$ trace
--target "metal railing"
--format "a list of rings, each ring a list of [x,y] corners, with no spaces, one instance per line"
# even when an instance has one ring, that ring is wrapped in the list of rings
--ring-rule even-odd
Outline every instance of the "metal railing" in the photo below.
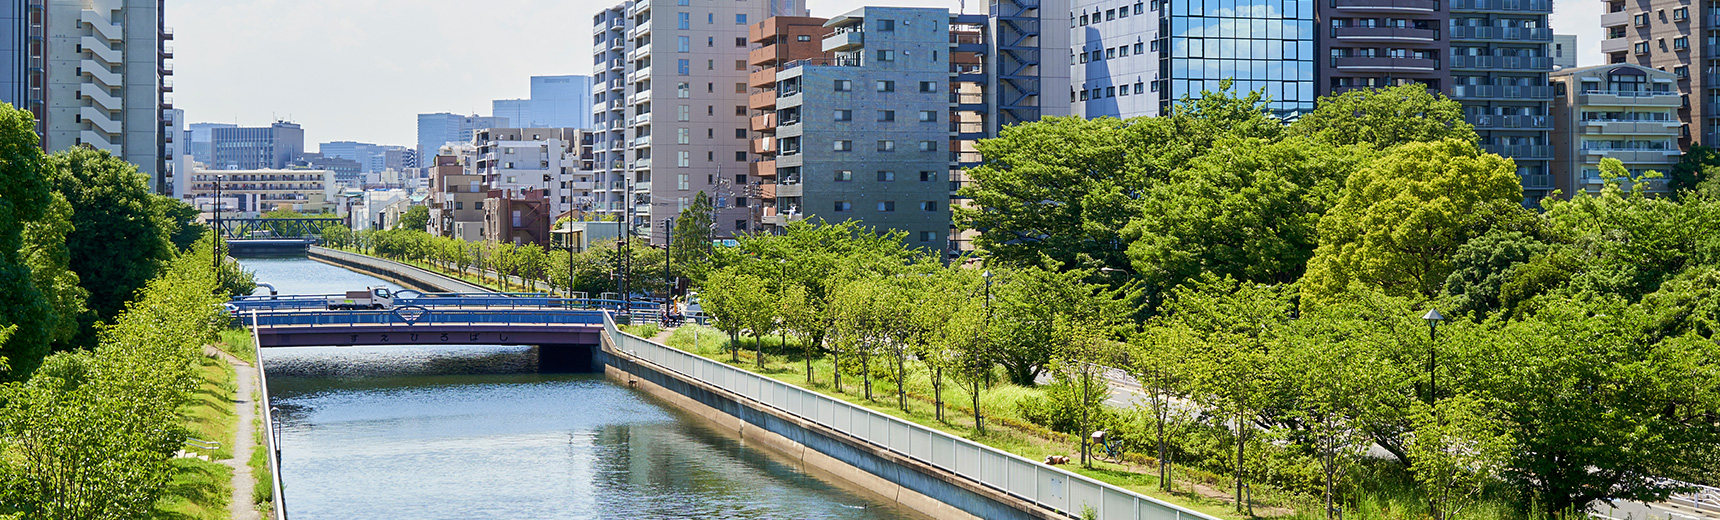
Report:
[[[1212,520],[1216,518],[1079,475],[817,393],[621,332],[608,314],[604,315],[604,334],[618,350],[666,369],[726,390],[757,403],[845,433],[853,438],[948,471],[959,477],[1066,514],[1080,515],[1085,507],[1093,508],[1101,520],[1151,520],[1191,518]]]

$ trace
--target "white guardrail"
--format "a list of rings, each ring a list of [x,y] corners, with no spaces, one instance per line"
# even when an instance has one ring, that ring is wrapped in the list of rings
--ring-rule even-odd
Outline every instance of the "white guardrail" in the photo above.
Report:
[[[1077,518],[1090,506],[1101,520],[1176,520],[1185,518],[1211,520],[1216,518],[938,431],[698,356],[619,331],[609,313],[605,313],[605,333],[616,348],[679,374],[724,389],[758,403],[831,428],[877,446],[948,471],[956,475]]]

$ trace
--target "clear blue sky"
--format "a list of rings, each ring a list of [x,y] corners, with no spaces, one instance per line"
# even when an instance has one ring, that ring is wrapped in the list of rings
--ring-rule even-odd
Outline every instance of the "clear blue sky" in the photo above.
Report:
[[[416,142],[415,114],[434,112],[490,114],[490,100],[529,97],[529,75],[590,74],[591,16],[610,0],[231,0],[172,0],[167,3],[166,24],[175,28],[175,107],[185,109],[188,121],[263,125],[277,119],[290,119],[305,126],[307,149],[322,141],[348,140],[406,145]],[[1599,0],[1555,0],[1554,31],[1578,34],[1581,64],[1600,64],[1598,16],[1604,4]],[[808,0],[815,16],[832,16],[869,1]],[[929,0],[915,5],[956,8],[957,0]],[[985,0],[970,0],[968,12],[983,12]],[[907,5],[899,0],[878,5]]]

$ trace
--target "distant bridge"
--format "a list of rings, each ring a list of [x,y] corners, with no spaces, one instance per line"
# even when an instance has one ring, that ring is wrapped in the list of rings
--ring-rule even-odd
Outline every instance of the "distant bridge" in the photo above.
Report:
[[[539,366],[544,370],[585,372],[595,369],[605,310],[619,307],[623,302],[606,300],[548,298],[542,295],[511,295],[421,294],[413,298],[396,298],[394,308],[379,310],[326,310],[329,295],[253,296],[232,300],[227,307],[243,325],[255,328],[258,348],[328,346],[426,345],[531,345],[539,347]],[[635,302],[635,318],[655,317],[656,307],[648,302]]]
[[[320,238],[325,228],[329,226],[345,226],[344,219],[331,217],[308,217],[306,218],[223,218],[210,222],[225,238],[233,240],[256,239],[291,239]]]

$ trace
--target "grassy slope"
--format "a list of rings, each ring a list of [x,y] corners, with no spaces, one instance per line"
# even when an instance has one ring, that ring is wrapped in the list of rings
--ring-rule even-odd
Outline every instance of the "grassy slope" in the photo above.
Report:
[[[204,381],[189,403],[181,407],[182,416],[186,419],[185,427],[192,438],[221,443],[215,450],[187,446],[187,452],[219,460],[233,458],[228,440],[233,438],[236,430],[236,417],[232,397],[236,389],[235,375],[232,366],[218,358],[204,357],[198,372]],[[155,518],[209,520],[229,518],[227,507],[232,471],[223,464],[190,457],[173,459],[174,474],[166,492],[157,504]]]

